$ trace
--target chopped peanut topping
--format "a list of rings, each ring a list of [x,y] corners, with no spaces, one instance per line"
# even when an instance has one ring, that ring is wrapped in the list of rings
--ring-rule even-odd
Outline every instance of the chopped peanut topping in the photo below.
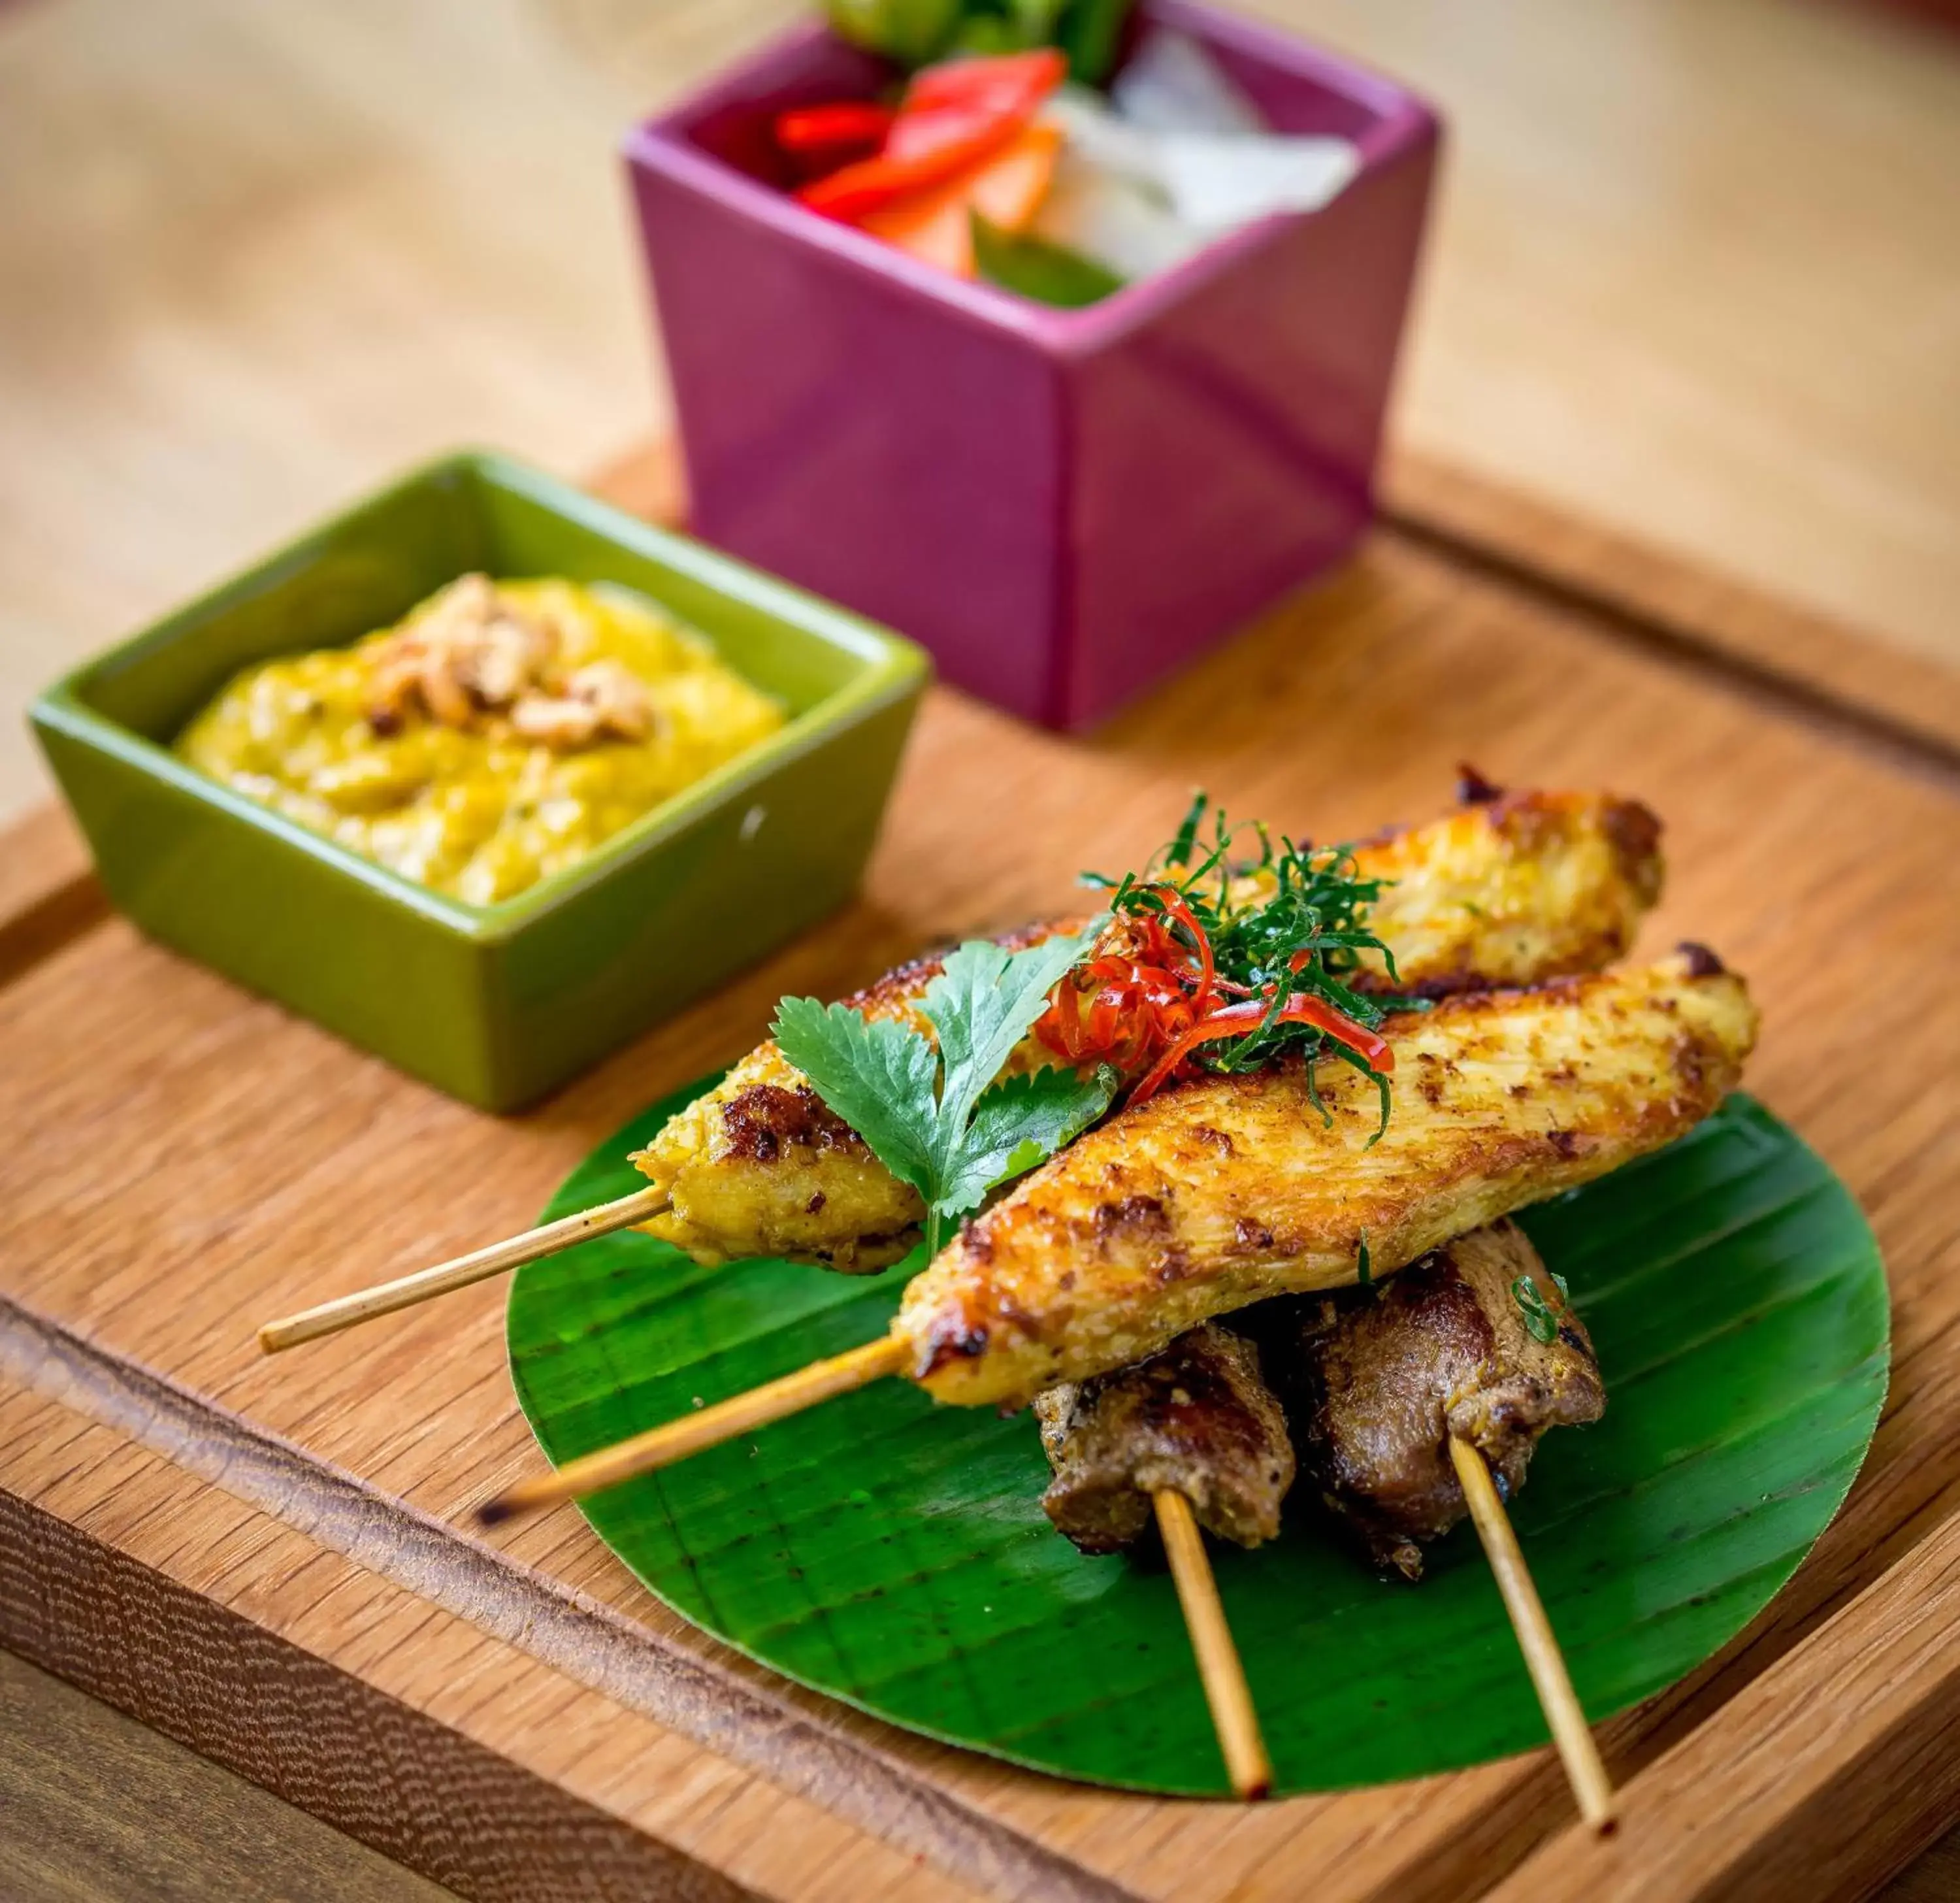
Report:
[[[652,709],[643,683],[617,661],[603,659],[589,663],[565,677],[557,694],[529,693],[519,700],[511,712],[511,727],[520,735],[561,747],[585,745],[603,736],[629,740],[643,739],[651,728]]]
[[[417,708],[434,721],[464,731],[485,731],[504,721],[520,736],[564,751],[587,746],[605,738],[641,739],[651,730],[652,710],[644,684],[619,662],[602,659],[562,674],[554,667],[562,644],[549,619],[517,611],[485,575],[473,573],[460,578],[379,650],[365,709],[369,725],[378,734],[395,733]]]

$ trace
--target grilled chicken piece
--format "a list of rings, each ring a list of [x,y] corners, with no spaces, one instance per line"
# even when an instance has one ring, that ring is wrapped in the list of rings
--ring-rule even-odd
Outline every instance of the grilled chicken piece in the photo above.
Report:
[[[1250,1548],[1278,1535],[1280,1506],[1294,1477],[1295,1458],[1282,1411],[1261,1377],[1258,1350],[1249,1340],[1214,1323],[1204,1323],[1141,1365],[1079,1383],[1064,1383],[1045,1391],[1035,1401],[1043,1446],[1055,1475],[1042,1502],[1052,1523],[1086,1554],[1113,1553],[1141,1538],[1153,1522],[1153,1493],[1166,1487],[1185,1494],[1207,1531]]]
[[[632,1161],[670,1197],[671,1209],[641,1226],[707,1264],[761,1255],[814,1263],[846,1273],[873,1273],[899,1260],[918,1241],[925,1209],[915,1189],[892,1175],[854,1131],[828,1108],[772,1039],[740,1060],[718,1087],[680,1111]],[[844,1002],[868,1018],[904,1018],[930,1036],[930,1026],[915,1008],[943,962],[937,956],[901,967]],[[1081,926],[1082,920],[1032,926],[996,941],[1016,950]],[[1054,1057],[1027,1040],[1010,1062],[1010,1072],[1054,1063]]]
[[[1450,1238],[1597,1177],[1680,1136],[1712,1112],[1738,1080],[1758,1022],[1742,982],[1696,947],[1655,967],[1553,983],[1536,990],[1463,995],[1384,1025],[1395,1057],[1394,1112],[1377,1142],[1378,1098],[1367,1078],[1332,1058],[1314,1067],[1325,1120],[1313,1104],[1307,1066],[1297,1060],[1252,1075],[1201,1076],[1118,1114],[1032,1173],[976,1219],[906,1289],[896,1328],[912,1349],[915,1375],[941,1401],[1018,1406],[1058,1380],[1079,1380],[1144,1359],[1200,1321],[1270,1296],[1354,1283],[1365,1245],[1374,1275],[1390,1275]]]
[[[1467,1440],[1484,1455],[1506,1498],[1522,1487],[1534,1448],[1547,1429],[1599,1420],[1606,1399],[1592,1343],[1576,1314],[1560,1313],[1554,1338],[1542,1343],[1532,1334],[1513,1290],[1519,1277],[1530,1273],[1545,1299],[1556,1301],[1555,1289],[1523,1231],[1507,1219],[1463,1236],[1427,1254],[1376,1292],[1322,1299],[1304,1318],[1294,1317],[1291,1350],[1275,1345],[1272,1359],[1286,1371],[1287,1398],[1302,1462],[1330,1508],[1357,1528],[1379,1564],[1420,1579],[1423,1544],[1447,1532],[1468,1513],[1447,1447],[1452,1435]]]
[[[1639,803],[1569,792],[1505,794],[1466,772],[1462,808],[1434,824],[1385,836],[1359,849],[1367,876],[1389,882],[1370,912],[1372,929],[1395,952],[1402,991],[1433,996],[1602,969],[1626,953],[1646,913],[1659,899],[1662,876],[1658,818]],[[1366,955],[1375,987],[1392,988],[1379,954]]]
[[[1522,983],[1600,967],[1623,953],[1660,885],[1658,821],[1637,803],[1589,793],[1529,793],[1499,797],[1479,785],[1471,802],[1430,825],[1382,837],[1357,851],[1363,875],[1395,881],[1374,910],[1376,932],[1394,949],[1403,986],[1436,994],[1477,985]],[[670,1208],[644,1226],[703,1262],[775,1255],[859,1273],[888,1267],[915,1243],[924,1211],[915,1191],[893,1178],[769,1041],[739,1062],[718,1087],[679,1114],[634,1161],[670,1198]],[[924,1031],[915,1006],[940,964],[931,958],[902,967],[847,1002],[868,1017],[907,1017]],[[1023,945],[1083,923],[1080,918],[1032,928],[1004,942]],[[1055,1060],[1029,1039],[1010,1068],[1037,1068]]]

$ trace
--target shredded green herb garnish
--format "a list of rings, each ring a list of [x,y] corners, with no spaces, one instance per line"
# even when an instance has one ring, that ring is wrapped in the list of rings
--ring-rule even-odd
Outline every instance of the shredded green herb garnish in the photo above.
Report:
[[[1549,1344],[1557,1337],[1561,1318],[1570,1307],[1569,1288],[1564,1278],[1554,1272],[1545,1272],[1556,1293],[1556,1303],[1548,1301],[1531,1272],[1519,1275],[1511,1284],[1511,1294],[1522,1314],[1527,1331],[1542,1344]]]
[[[1376,1137],[1386,1129],[1390,1111],[1390,1079],[1312,1024],[1282,1021],[1290,1001],[1303,993],[1318,997],[1367,1030],[1375,1030],[1391,1013],[1427,1008],[1426,1000],[1357,990],[1352,983],[1368,952],[1379,953],[1392,983],[1398,978],[1392,952],[1370,928],[1367,913],[1383,890],[1383,881],[1362,876],[1351,846],[1316,846],[1274,834],[1259,821],[1233,826],[1200,790],[1172,841],[1142,870],[1118,878],[1087,872],[1083,883],[1108,892],[1109,907],[1118,916],[1166,913],[1165,888],[1175,892],[1208,938],[1221,991],[1240,999],[1264,998],[1268,1008],[1248,1034],[1193,1051],[1190,1062],[1219,1073],[1242,1073],[1265,1067],[1288,1051],[1308,1060],[1332,1054],[1354,1066],[1375,1083],[1382,1106]],[[1328,1116],[1309,1071],[1309,1090],[1324,1117]]]

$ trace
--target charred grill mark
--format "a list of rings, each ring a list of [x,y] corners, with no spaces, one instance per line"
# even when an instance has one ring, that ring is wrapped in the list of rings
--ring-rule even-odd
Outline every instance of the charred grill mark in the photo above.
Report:
[[[1498,802],[1504,797],[1504,789],[1481,773],[1472,763],[1466,762],[1459,763],[1456,797],[1460,805],[1488,805]]]
[[[1112,1203],[1098,1204],[1092,1220],[1099,1240],[1121,1235],[1146,1238],[1164,1234],[1169,1228],[1165,1204],[1158,1197],[1135,1194]]]
[[[723,1126],[731,1156],[765,1164],[778,1162],[786,1145],[868,1157],[870,1149],[857,1133],[825,1106],[813,1089],[804,1085],[792,1089],[774,1085],[756,1085],[730,1101],[722,1111]]]
[[[970,1321],[963,1316],[943,1319],[928,1331],[921,1344],[917,1366],[918,1377],[922,1379],[959,1360],[978,1359],[986,1352],[991,1331],[986,1325]]]
[[[1682,941],[1677,948],[1684,961],[1688,976],[1696,978],[1708,978],[1723,975],[1727,970],[1720,957],[1705,945],[1694,941]]]

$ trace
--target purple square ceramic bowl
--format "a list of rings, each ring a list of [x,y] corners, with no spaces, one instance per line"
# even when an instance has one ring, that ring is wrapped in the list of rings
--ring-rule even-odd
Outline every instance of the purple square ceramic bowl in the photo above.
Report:
[[[1406,90],[1328,54],[1191,0],[1144,0],[1138,30],[1181,30],[1203,40],[1281,131],[1347,136],[1363,155],[1355,181],[1319,212],[1271,216],[1088,308],[1062,311],[950,276],[794,202],[775,174],[767,128],[781,107],[873,91],[890,70],[812,26],[794,30],[630,136],[626,148],[679,420],[696,533],[751,562],[902,630],[932,650],[947,680],[1032,721],[1071,728],[1099,718],[1344,555],[1370,520],[1374,469],[1440,143],[1435,113]]]

